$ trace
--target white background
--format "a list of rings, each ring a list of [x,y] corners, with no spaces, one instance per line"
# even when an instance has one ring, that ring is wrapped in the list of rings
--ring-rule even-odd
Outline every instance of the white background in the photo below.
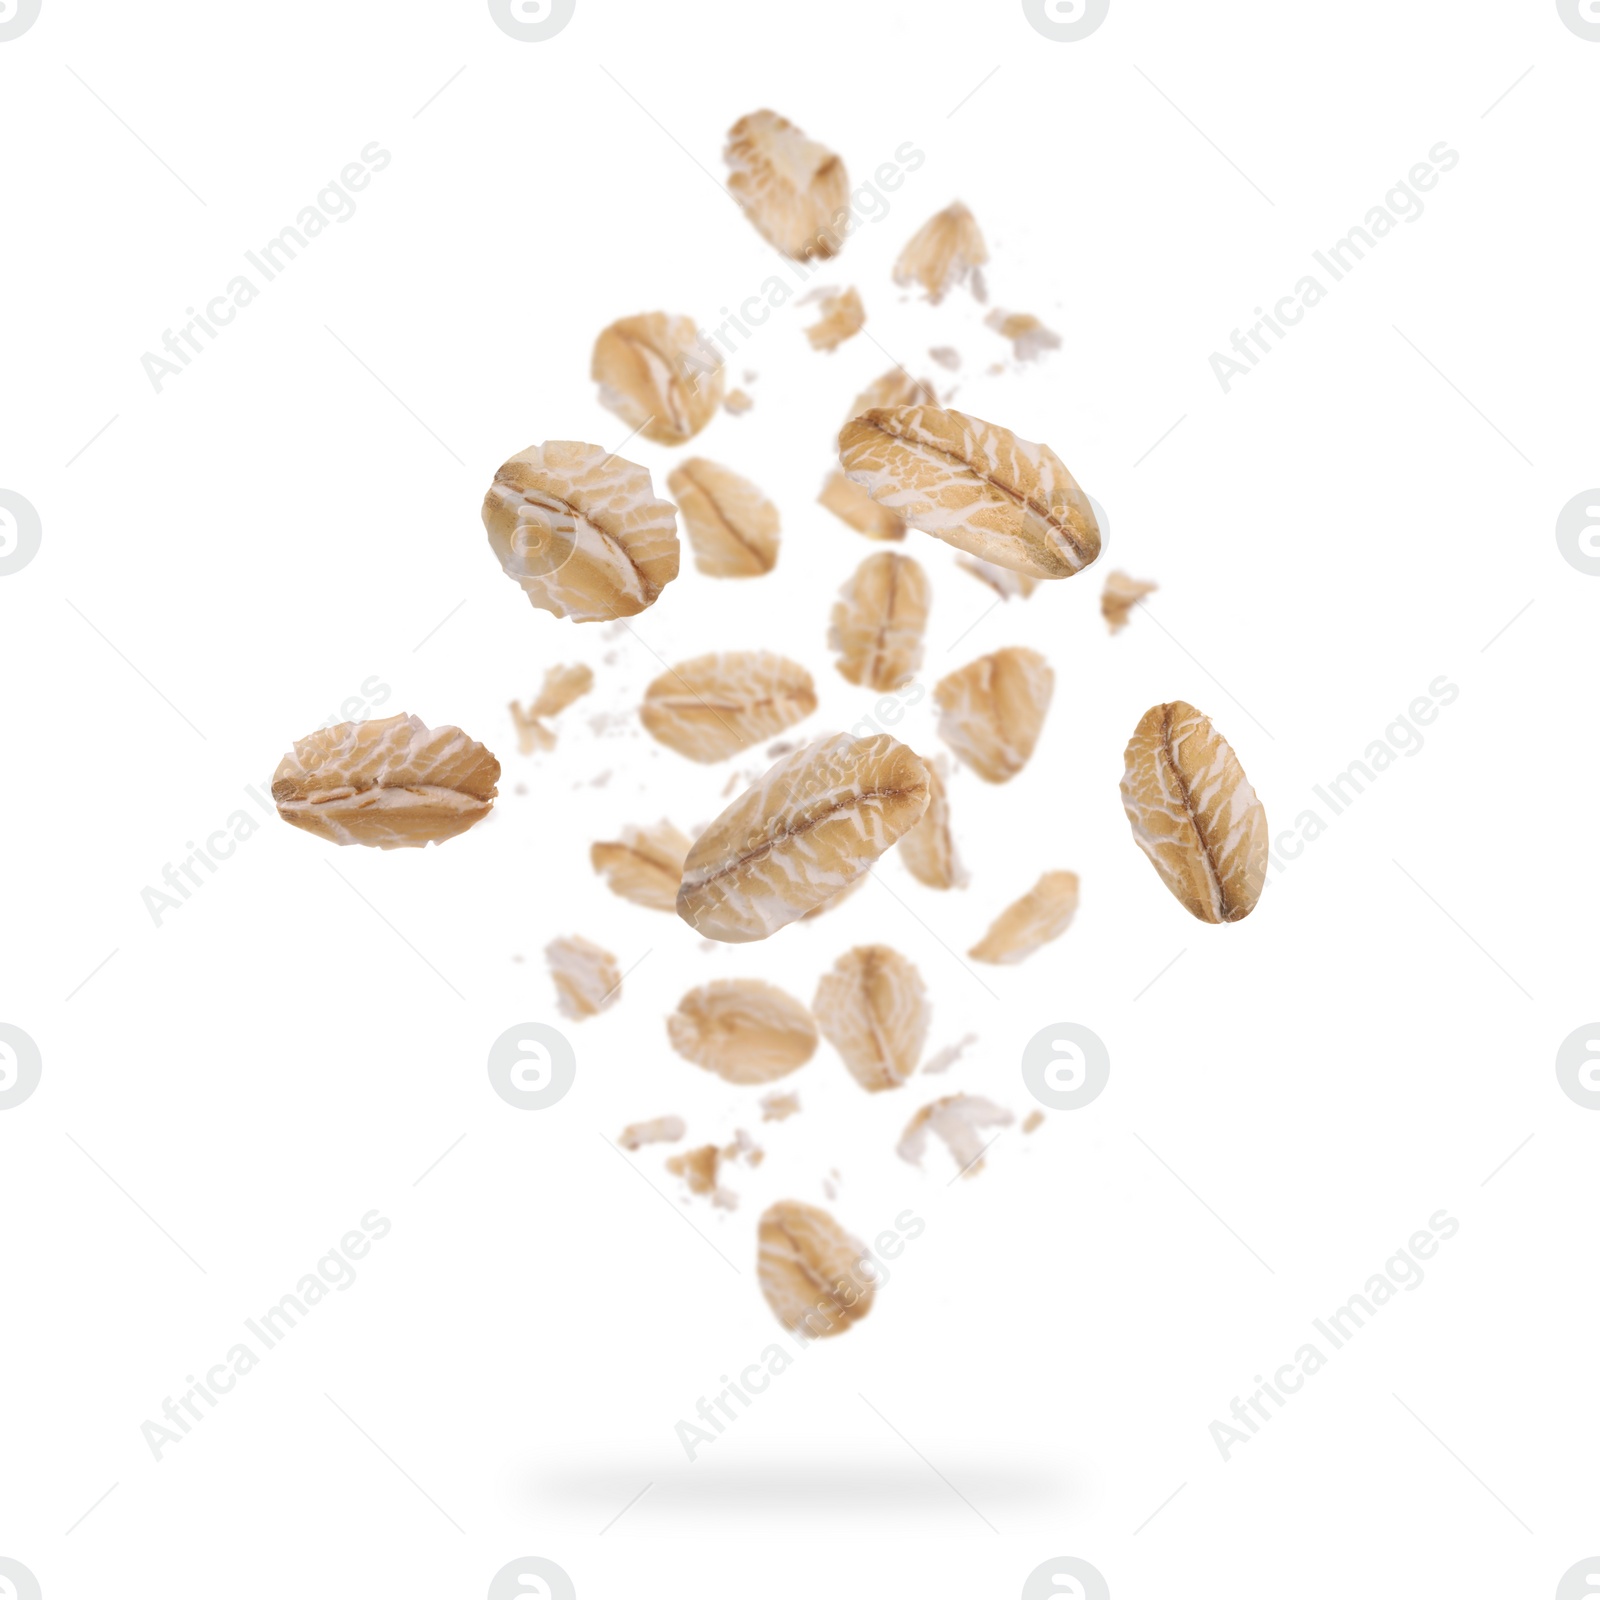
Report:
[[[1048,1557],[1090,1560],[1120,1596],[1553,1595],[1561,1573],[1596,1550],[1596,1115],[1560,1093],[1554,1050],[1600,1011],[1593,980],[1594,615],[1600,587],[1557,552],[1557,510],[1596,481],[1594,111],[1600,56],[1546,4],[1114,4],[1092,39],[1050,43],[1009,3],[751,5],[585,0],[558,39],[518,44],[478,5],[46,4],[38,24],[0,49],[4,215],[0,482],[40,510],[42,553],[0,584],[4,941],[0,1015],[41,1047],[42,1086],[0,1121],[0,1552],[34,1571],[46,1595],[477,1595],[518,1555],[558,1561],[583,1595],[1013,1594]],[[663,660],[764,645],[809,664],[822,700],[807,735],[868,715],[824,646],[830,597],[872,547],[814,503],[850,399],[895,360],[957,388],[953,404],[1051,445],[1110,514],[1103,569],[1003,606],[932,539],[909,537],[936,588],[922,685],[989,649],[1029,643],[1053,662],[1056,696],[1032,766],[1003,789],[957,774],[951,796],[970,888],[936,895],[890,858],[847,905],[761,945],[706,950],[686,925],[611,897],[587,867],[589,842],[667,815],[692,833],[757,759],[698,769],[647,739],[630,713]],[[909,139],[927,160],[813,281],[860,288],[868,329],[832,356],[811,352],[791,303],[732,362],[757,404],[676,451],[633,440],[657,487],[685,453],[723,460],[771,493],[784,519],[776,573],[737,585],[686,571],[626,633],[534,612],[494,563],[477,510],[495,466],[546,437],[622,443],[586,374],[593,336],[614,317],[660,308],[710,325],[783,266],[718,187],[724,130],[761,105],[787,114],[864,179]],[[1191,921],[1132,844],[1117,793],[1123,743],[1148,704],[1189,698],[1232,740],[1279,834],[1441,674],[1460,697],[1230,928]],[[764,975],[804,1000],[840,952],[876,939],[912,958],[934,996],[930,1051],[974,1031],[981,1041],[949,1075],[867,1098],[826,1044],[793,1080],[804,1114],[763,1128],[754,1101],[669,1052],[662,1017],[711,976]],[[465,727],[506,766],[493,818],[438,851],[344,852],[261,816],[242,790],[376,676],[394,710]],[[673,1424],[781,1335],[754,1282],[755,1218],[781,1195],[824,1204],[865,1238],[910,1206],[926,1222],[866,1322],[805,1354],[693,1464]],[[980,1092],[1025,1115],[1021,1045],[1060,1019],[1093,1027],[1111,1050],[1111,1086],[1090,1108],[1004,1135],[975,1179],[895,1158],[902,1123],[935,1093]],[[620,1004],[576,1026],[577,1087],[549,1112],[515,1111],[489,1088],[486,1050],[514,1022],[557,1019],[541,948],[564,932],[603,943],[629,971]],[[373,1207],[393,1222],[348,1291],[332,1295],[158,1465],[139,1430]],[[1259,1436],[1224,1463],[1207,1430],[1443,1207],[1461,1230]],[[159,395],[139,361],[375,139],[393,161],[326,232]],[[1443,140],[1457,168],[1229,395],[1207,361]],[[1022,372],[964,290],[934,310],[893,288],[890,265],[915,227],[961,197],[989,238],[992,302],[1043,316],[1064,346]],[[607,1144],[627,1121],[673,1111],[700,1141],[749,1127],[769,1152],[731,1215],[683,1203],[657,1148],[626,1159]],[[960,957],[995,913],[1051,867],[1082,875],[1076,924],[1019,969],[970,968]],[[597,669],[550,755],[519,757],[506,705],[567,660]],[[263,826],[159,928],[140,892],[240,808]],[[1115,639],[1097,615],[1102,571],[1115,564],[1162,586]],[[937,750],[927,698],[894,731]],[[963,352],[955,379],[926,360],[932,344]]]

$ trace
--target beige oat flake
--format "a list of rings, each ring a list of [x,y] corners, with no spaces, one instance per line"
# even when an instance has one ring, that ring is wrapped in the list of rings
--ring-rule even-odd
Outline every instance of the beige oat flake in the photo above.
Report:
[[[500,763],[484,746],[451,725],[430,730],[418,717],[402,714],[390,718],[331,726],[297,740],[275,770],[270,793],[283,820],[339,845],[356,844],[388,849],[426,846],[461,834],[490,813],[501,773]]]
[[[779,517],[776,507],[755,485],[722,465],[697,457],[682,462],[667,478],[668,488],[680,508],[698,571],[714,577],[756,577],[772,570],[778,557]]]
[[[1253,910],[1264,887],[1268,847],[1266,814],[1231,747],[1206,716],[1184,701],[1153,706],[1144,715],[1126,749],[1121,798],[1137,844],[1152,861],[1167,888],[1195,918],[1212,924],[1239,921]]]
[[[1011,646],[979,658],[941,680],[935,687],[934,700],[940,711],[939,734],[965,764],[986,781],[999,784],[1010,780],[1024,767],[1034,751],[1053,692],[1053,671],[1038,651]]]
[[[942,890],[964,887],[969,879],[957,853],[951,829],[947,786],[948,760],[942,755],[928,764],[930,802],[922,820],[903,837],[898,847],[898,855],[913,876],[927,887]]]
[[[841,472],[835,470],[826,481],[817,501],[856,531],[871,539],[882,541],[898,541],[905,537],[906,525],[895,513],[880,505],[862,488]]]
[[[601,332],[594,346],[590,376],[599,386],[599,402],[652,442],[679,446],[698,434],[714,416],[722,400],[724,379],[721,357],[688,317],[655,312],[618,319]]]
[[[1067,930],[1078,907],[1080,882],[1076,873],[1064,871],[1045,872],[1027,893],[1000,913],[982,939],[967,952],[972,959],[992,964],[1017,964]]]
[[[779,251],[797,261],[826,259],[838,254],[848,222],[850,202],[848,178],[841,159],[775,112],[763,109],[739,119],[729,130],[723,156],[731,172],[727,186],[757,231]]]
[[[595,1015],[616,1001],[620,994],[622,975],[615,957],[611,953],[580,936],[553,939],[545,948],[547,963],[557,991],[558,1005],[563,1015],[578,1020]]]
[[[1120,570],[1109,572],[1101,599],[1101,613],[1112,635],[1121,630],[1129,620],[1132,608],[1148,594],[1157,590],[1158,585],[1153,582],[1135,579]]]
[[[524,755],[532,754],[536,747],[548,751],[555,746],[555,733],[545,725],[544,719],[555,716],[574,701],[592,690],[594,679],[592,669],[584,664],[555,665],[547,669],[541,689],[530,706],[525,709],[514,700],[509,707],[518,736],[519,752]]]
[[[800,1112],[801,1104],[798,1093],[774,1091],[762,1097],[760,1104],[763,1122],[772,1121],[782,1121]]]
[[[959,200],[929,219],[909,240],[893,268],[893,281],[902,288],[919,283],[931,303],[938,304],[949,290],[969,280],[974,296],[981,302],[987,298],[980,269],[989,259],[983,236],[971,211]]]
[[[985,319],[986,326],[1012,342],[1014,356],[1020,361],[1028,362],[1036,359],[1047,350],[1059,348],[1061,344],[1060,336],[1046,326],[1035,316],[1029,313],[1009,312],[996,308]]]
[[[925,987],[913,963],[885,945],[867,945],[848,951],[820,981],[812,1007],[821,1031],[838,1052],[856,1081],[871,1093],[900,1087],[915,1071],[926,1039],[930,1013]]]
[[[624,827],[621,840],[594,842],[589,856],[594,870],[603,875],[610,891],[644,908],[674,912],[684,861],[692,841],[665,819],[650,828]]]
[[[797,305],[816,301],[819,305],[819,319],[804,330],[812,349],[831,352],[859,332],[867,318],[859,292],[853,287],[842,291],[831,289],[818,289],[801,298]]]
[[[945,1143],[958,1167],[960,1176],[969,1178],[982,1171],[987,1144],[980,1130],[989,1127],[1002,1127],[1014,1122],[1013,1114],[982,1097],[959,1094],[941,1098],[920,1109],[909,1122],[897,1147],[897,1154],[909,1163],[920,1166],[926,1147],[927,1134],[931,1130]]]
[[[838,654],[837,669],[848,682],[877,690],[891,690],[908,683],[921,665],[923,636],[932,592],[925,572],[916,561],[896,553],[884,552],[867,557],[847,582],[833,608],[828,644]]]
[[[739,1084],[767,1083],[793,1072],[809,1060],[817,1045],[817,1028],[806,1008],[780,989],[757,979],[719,979],[688,992],[667,1021],[668,1040],[679,1055],[729,1082]]]
[[[758,1225],[758,1278],[764,1297],[782,1324],[804,1339],[834,1336],[843,1332],[870,1312],[876,1285],[866,1246],[844,1230],[825,1210],[798,1201],[781,1199],[764,1212]]]
[[[903,368],[895,367],[881,375],[857,396],[845,420],[848,421],[870,410],[913,405],[934,405],[938,403],[937,394],[931,382],[925,379],[913,379]]]
[[[787,729],[811,714],[817,705],[813,681],[804,666],[766,651],[734,651],[704,655],[679,663],[648,684],[640,710],[641,721],[652,737],[691,760],[706,764],[715,763]]]
[[[1098,558],[1102,540],[1091,503],[1063,462],[1046,446],[1025,441],[1004,427],[939,406],[907,406],[869,411],[849,421],[839,435],[839,459],[847,475],[907,523],[969,554],[1035,578],[1060,579],[1072,576]]]
[[[669,1115],[626,1126],[618,1140],[622,1148],[633,1152],[649,1143],[674,1143],[685,1137],[686,1127],[683,1118],[673,1115]]]

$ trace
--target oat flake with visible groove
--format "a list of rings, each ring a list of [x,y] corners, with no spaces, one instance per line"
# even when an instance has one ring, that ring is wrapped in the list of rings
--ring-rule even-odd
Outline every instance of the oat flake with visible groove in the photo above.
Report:
[[[686,1059],[734,1084],[763,1084],[788,1075],[810,1060],[818,1041],[817,1028],[807,1008],[783,991],[759,979],[717,979],[686,994],[666,1023],[671,1047]]]
[[[841,590],[833,609],[828,644],[838,654],[837,669],[848,682],[877,690],[891,690],[908,683],[920,666],[931,592],[926,573],[914,559],[891,552],[883,552],[867,557]]]
[[[927,1035],[931,1011],[921,975],[907,958],[885,945],[866,945],[850,950],[821,978],[812,1005],[818,1024],[857,1082],[870,1093],[899,1088],[916,1070]]]
[[[758,1225],[758,1278],[765,1299],[784,1326],[806,1338],[840,1334],[870,1312],[875,1290],[873,1274],[863,1268],[869,1252],[823,1209],[792,1200],[779,1200],[764,1212]]]
[[[938,733],[963,762],[987,782],[1005,783],[1022,770],[1033,753],[1053,692],[1053,672],[1043,656],[1028,648],[1010,647],[979,658],[941,680],[935,687],[934,699],[941,712]]]
[[[645,908],[669,912],[674,911],[682,870],[691,840],[665,819],[650,828],[624,827],[620,841],[597,841],[591,846],[590,858],[593,869],[604,876],[608,889],[621,897]]]
[[[723,360],[688,317],[656,312],[621,318],[600,333],[592,354],[591,377],[600,387],[599,402],[647,439],[661,444],[682,445],[703,429],[721,405],[724,385]]]
[[[731,172],[727,186],[756,230],[778,250],[796,261],[824,260],[838,254],[848,222],[850,203],[848,179],[842,160],[777,113],[764,109],[742,117],[729,130],[723,156]]]
[[[992,964],[1017,964],[1067,930],[1078,907],[1080,881],[1075,873],[1064,871],[1045,872],[1027,893],[1000,913],[982,939],[967,952],[972,959]]]
[[[755,485],[729,469],[699,456],[682,462],[667,478],[668,489],[679,505],[698,571],[714,577],[752,577],[770,572],[778,559],[779,517],[776,507]]]
[[[651,736],[689,759],[706,764],[714,763],[767,739],[809,716],[817,706],[813,681],[804,666],[765,651],[711,653],[679,663],[647,685],[639,718]]]

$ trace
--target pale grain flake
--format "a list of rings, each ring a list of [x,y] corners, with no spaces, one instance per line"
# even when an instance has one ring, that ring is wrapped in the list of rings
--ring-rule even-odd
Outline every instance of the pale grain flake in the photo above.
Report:
[[[897,1147],[897,1154],[909,1163],[921,1166],[929,1131],[937,1134],[947,1147],[958,1168],[958,1175],[969,1178],[978,1174],[984,1167],[984,1153],[991,1140],[985,1140],[981,1130],[991,1127],[1003,1127],[1014,1122],[1013,1113],[981,1097],[959,1094],[940,1098],[918,1111],[907,1126]]]
[[[720,464],[698,457],[684,461],[668,476],[667,485],[681,512],[698,571],[713,577],[754,577],[770,572],[778,559],[779,517],[776,507],[755,485]]]
[[[1033,753],[1053,691],[1053,671],[1042,656],[1029,648],[1009,647],[979,658],[941,680],[934,689],[934,700],[940,711],[939,735],[972,771],[989,783],[1005,783],[1021,771]]]
[[[891,690],[909,682],[920,666],[931,592],[926,573],[916,561],[896,553],[884,552],[867,557],[844,586],[832,612],[828,646],[838,654],[836,668],[849,683],[878,690]]]
[[[738,1202],[737,1195],[721,1187],[717,1180],[723,1153],[714,1145],[705,1145],[669,1158],[664,1164],[667,1170],[674,1175],[683,1178],[691,1195],[710,1195],[713,1205],[730,1210],[736,1209]]]
[[[909,239],[893,269],[893,282],[902,287],[919,284],[930,302],[937,305],[952,288],[968,281],[976,298],[982,301],[987,297],[979,268],[989,260],[987,248],[975,218],[964,203],[957,201],[931,218]]]
[[[846,417],[846,422],[870,410],[916,405],[935,405],[939,399],[933,386],[927,379],[914,379],[902,368],[896,367],[881,375],[856,397]]]
[[[793,1072],[811,1058],[818,1040],[817,1028],[805,1006],[781,990],[758,979],[719,979],[688,992],[666,1023],[671,1046],[679,1055],[729,1082],[742,1085],[767,1083]]]
[[[619,319],[600,333],[592,354],[591,377],[599,386],[599,402],[651,442],[680,446],[701,431],[715,414],[722,400],[724,383],[721,357],[687,317],[654,312]]]
[[[583,938],[574,936],[555,939],[545,947],[546,960],[557,992],[558,1006],[563,1015],[578,1020],[593,1016],[616,1001],[620,994],[622,975],[616,959],[611,953]]]
[[[995,920],[985,935],[968,953],[972,959],[991,964],[1017,964],[1066,931],[1076,911],[1079,899],[1079,878],[1074,872],[1054,871],[1043,874],[1031,890],[1004,910]]]
[[[765,651],[711,653],[676,664],[647,685],[639,718],[651,736],[689,759],[709,765],[767,739],[809,716],[817,706],[813,681],[804,666]]]
[[[900,1087],[915,1071],[927,1036],[930,1013],[925,987],[915,966],[891,947],[868,944],[848,951],[820,981],[811,1007],[822,1032],[838,1052],[853,1077],[869,1093]]]
[[[921,1069],[923,1075],[937,1075],[948,1071],[953,1064],[960,1059],[967,1049],[977,1041],[977,1035],[968,1032],[956,1044],[944,1047],[924,1063]]]
[[[1030,1134],[1043,1124],[1045,1117],[1043,1112],[1036,1109],[1029,1113],[1021,1125],[1020,1130],[1023,1134]]]
[[[1011,342],[1016,360],[1029,363],[1048,350],[1060,348],[1061,338],[1030,313],[1006,312],[996,307],[985,319],[985,325]]]
[[[901,839],[897,853],[911,875],[928,887],[940,890],[964,887],[969,879],[959,859],[951,830],[947,786],[948,762],[942,755],[927,765],[929,776],[929,804],[922,820]]]
[[[1157,590],[1158,585],[1153,582],[1135,579],[1118,569],[1108,575],[1101,599],[1101,613],[1111,633],[1115,634],[1127,624],[1133,607],[1146,595]]]
[[[1151,860],[1169,891],[1195,918],[1210,923],[1234,922],[1250,914],[1264,886],[1269,836],[1265,812],[1231,747],[1203,714],[1183,701],[1153,706],[1144,715],[1126,749],[1121,793],[1136,843]]]
[[[800,1098],[797,1092],[786,1092],[774,1091],[762,1097],[759,1103],[762,1111],[762,1122],[780,1122],[800,1112],[801,1108]]]
[[[626,1126],[618,1140],[622,1148],[633,1152],[649,1143],[674,1143],[685,1137],[686,1127],[683,1118],[673,1115],[669,1115]]]
[[[968,554],[1037,579],[1068,578],[1096,560],[1102,539],[1090,501],[1066,467],[1049,447],[1023,440],[1006,428],[946,408],[923,405],[871,410],[849,421],[839,435],[839,459],[847,475],[906,522]]]
[[[555,733],[546,726],[543,719],[554,716],[592,689],[594,680],[592,669],[583,664],[554,665],[547,669],[541,689],[530,706],[524,709],[519,702],[512,701],[509,707],[517,733],[520,753],[527,756],[537,748],[547,751],[555,747]]]
[[[819,319],[804,330],[813,350],[831,352],[859,332],[867,318],[859,292],[852,287],[843,291],[819,289],[801,298],[796,304],[819,303]]]
[[[856,531],[871,539],[882,541],[896,541],[904,539],[907,525],[893,512],[875,502],[867,492],[841,472],[835,471],[829,476],[817,501]]]
[[[767,109],[740,118],[729,131],[723,156],[731,172],[727,186],[757,231],[774,247],[795,261],[824,260],[838,254],[848,222],[850,199],[847,173],[839,157],[809,138],[785,118]]]
[[[356,844],[388,849],[426,846],[461,834],[490,813],[501,773],[499,761],[482,745],[451,725],[430,730],[419,718],[402,714],[385,719],[334,725],[297,740],[275,771],[270,791],[280,816],[288,823],[340,845]]]
[[[962,363],[960,353],[952,346],[938,346],[929,348],[928,355],[935,363],[949,371],[959,371]]]
[[[684,861],[692,841],[665,819],[651,828],[625,827],[620,840],[595,842],[590,849],[590,861],[595,872],[604,876],[608,889],[628,901],[651,910],[674,912]]]
[[[762,1293],[781,1324],[805,1340],[840,1334],[870,1312],[876,1284],[865,1245],[845,1231],[825,1210],[798,1201],[781,1199],[764,1212],[758,1225],[758,1277]]]
[[[819,739],[779,761],[748,791],[723,812],[690,849],[677,902],[678,915],[706,937],[723,942],[746,942],[765,938],[839,893],[869,870],[873,862],[921,818],[928,803],[928,770],[912,750],[882,734],[863,739],[840,735]]]
[[[724,409],[731,415],[744,415],[754,407],[754,399],[743,388],[736,388],[728,391],[723,401]]]
[[[655,498],[648,470],[592,444],[554,440],[519,453],[499,468],[483,502],[482,515],[492,549],[506,574],[519,584],[535,607],[577,622],[611,621],[643,612],[678,574],[680,554],[672,503]]]
[[[1039,580],[977,558],[964,556],[957,559],[956,565],[990,587],[1001,599],[1009,602],[1013,598],[1029,598],[1036,588]]]

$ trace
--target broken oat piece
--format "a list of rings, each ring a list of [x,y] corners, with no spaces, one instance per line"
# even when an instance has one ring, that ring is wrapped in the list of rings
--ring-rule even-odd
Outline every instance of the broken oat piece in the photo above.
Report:
[[[591,846],[590,857],[593,869],[604,876],[610,891],[644,908],[674,912],[682,869],[691,841],[670,823],[664,820],[650,828],[624,827],[621,840],[596,842]]]
[[[727,943],[764,939],[833,896],[870,869],[872,863],[922,817],[928,802],[927,770],[921,760],[905,746],[883,734],[858,740],[842,734],[819,739],[779,761],[715,820],[690,849],[677,902],[678,915],[705,936]]]
[[[958,1094],[941,1098],[919,1110],[908,1124],[897,1147],[897,1154],[909,1163],[920,1166],[926,1147],[927,1134],[930,1129],[946,1144],[959,1169],[959,1175],[970,1178],[982,1170],[984,1153],[988,1145],[979,1131],[984,1128],[1009,1125],[1014,1119],[1012,1113],[982,1097]]]
[[[1042,1111],[1036,1109],[1029,1113],[1021,1125],[1020,1131],[1025,1134],[1031,1133],[1041,1126],[1046,1117]]]
[[[270,791],[279,814],[287,823],[340,845],[355,844],[386,849],[423,847],[461,834],[491,812],[501,771],[498,760],[483,746],[452,725],[430,730],[418,717],[402,714],[390,718],[334,725],[297,740],[275,771]]]
[[[949,769],[948,759],[941,755],[927,764],[929,772],[929,805],[921,821],[901,839],[898,849],[900,858],[914,877],[928,887],[941,890],[964,887],[969,879],[958,857],[951,831],[946,780]]]
[[[724,409],[731,415],[742,415],[748,413],[754,406],[754,399],[743,388],[736,388],[728,391],[723,401]]]
[[[885,945],[867,945],[848,951],[820,981],[811,1007],[821,1031],[838,1052],[851,1074],[864,1089],[873,1093],[900,1087],[915,1071],[926,1037],[931,1011],[920,974],[909,960]]]
[[[593,688],[593,670],[583,664],[555,665],[547,669],[540,692],[526,710],[514,700],[509,707],[518,736],[520,754],[531,755],[536,747],[548,751],[555,746],[555,733],[545,725],[544,719],[555,715]]]
[[[722,400],[724,380],[721,357],[687,317],[655,312],[618,319],[601,332],[594,346],[590,376],[599,386],[599,402],[650,441],[668,445],[682,445],[703,429],[715,414]]]
[[[1028,313],[1006,312],[997,308],[989,313],[985,320],[985,325],[1012,342],[1014,355],[1020,361],[1032,361],[1048,350],[1061,347],[1061,338],[1034,316]]]
[[[928,1059],[921,1069],[923,1075],[937,1075],[947,1071],[977,1039],[976,1034],[968,1033],[954,1045],[945,1047]]]
[[[866,490],[839,471],[834,471],[826,481],[817,501],[856,531],[871,539],[883,541],[901,541],[906,535],[906,524],[893,512],[876,502]]]
[[[620,994],[622,976],[615,957],[602,948],[578,936],[557,938],[545,947],[547,963],[557,991],[559,1010],[567,1017],[579,1020],[595,1015],[616,1001]]]
[[[968,207],[958,201],[933,216],[910,238],[893,268],[893,281],[902,288],[919,283],[931,303],[938,304],[949,290],[967,281],[980,303],[987,298],[980,269],[989,259],[982,233]]]
[[[760,1219],[758,1230],[758,1277],[763,1296],[781,1323],[803,1339],[837,1336],[870,1312],[877,1282],[866,1247],[842,1228],[825,1210],[796,1201],[783,1199],[770,1206]]]
[[[505,573],[525,591],[532,605],[576,622],[613,621],[645,611],[679,572],[675,507],[654,497],[649,471],[593,444],[551,440],[518,453],[499,468],[483,502],[482,516],[492,548]]]
[[[1186,702],[1176,701],[1149,708],[1126,748],[1121,797],[1138,846],[1152,862],[1168,890],[1196,918],[1209,924],[1242,921],[1255,908],[1265,883],[1269,834],[1264,809],[1232,748],[1204,714]]]
[[[783,1121],[801,1110],[800,1096],[795,1092],[779,1092],[775,1091],[763,1097],[759,1103],[761,1108],[763,1121]]]
[[[892,690],[909,682],[921,665],[923,636],[932,592],[925,571],[916,561],[896,553],[884,552],[867,557],[841,590],[832,611],[828,644],[838,655],[836,669],[850,683],[878,690]]]
[[[691,1195],[710,1195],[713,1205],[729,1210],[736,1209],[738,1202],[737,1195],[719,1186],[717,1179],[722,1156],[717,1146],[709,1144],[668,1158],[664,1165],[669,1172],[684,1179]]]
[[[676,1143],[685,1136],[686,1126],[682,1118],[674,1115],[669,1115],[626,1126],[618,1141],[622,1148],[634,1152],[648,1143]]]
[[[938,397],[932,383],[925,379],[914,379],[903,369],[896,366],[876,379],[856,397],[845,419],[847,421],[870,410],[908,405],[933,405],[938,403]]]
[[[652,737],[690,760],[705,764],[718,762],[791,727],[816,710],[815,688],[809,672],[797,663],[766,651],[729,651],[699,656],[670,668],[647,685],[639,718]]]
[[[986,782],[1005,783],[1022,770],[1034,751],[1053,692],[1053,671],[1042,655],[1030,649],[1011,647],[983,656],[943,678],[935,687],[934,700],[940,711],[939,734],[962,761]]]
[[[813,350],[831,352],[859,332],[867,319],[859,292],[853,287],[842,291],[820,288],[802,297],[798,303],[819,302],[819,319],[804,330]]]
[[[1112,635],[1121,630],[1129,621],[1132,608],[1146,595],[1157,590],[1158,585],[1153,582],[1135,579],[1121,570],[1109,572],[1101,599],[1101,611]]]
[[[955,348],[948,346],[931,347],[928,352],[929,357],[939,365],[950,371],[958,371],[961,366],[961,355]]]
[[[841,217],[847,218],[850,203],[848,179],[841,159],[777,113],[764,109],[742,117],[729,130],[723,156],[731,172],[727,186],[757,231],[774,247],[795,261],[820,260],[837,255],[843,241]]]
[[[967,952],[972,959],[991,964],[1016,964],[1065,932],[1072,920],[1079,902],[1079,879],[1076,873],[1064,871],[1045,872],[1027,893],[1000,913],[982,939]]]
[[[956,565],[990,587],[1004,600],[1030,597],[1037,586],[1038,580],[1025,574],[1002,567],[975,557],[963,556],[957,559]]]
[[[719,979],[688,992],[666,1023],[672,1049],[686,1059],[733,1084],[767,1083],[793,1072],[810,1059],[817,1045],[817,1028],[806,1008],[785,992],[758,979]]]
[[[684,461],[668,476],[667,485],[681,512],[697,570],[711,577],[753,577],[770,572],[778,559],[779,517],[776,507],[754,484],[719,464],[697,457]]]

